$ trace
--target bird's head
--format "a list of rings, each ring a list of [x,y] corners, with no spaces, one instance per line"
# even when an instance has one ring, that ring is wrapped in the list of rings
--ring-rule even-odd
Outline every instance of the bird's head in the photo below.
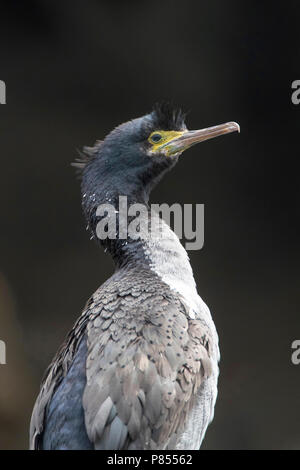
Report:
[[[238,124],[232,122],[204,129],[192,131],[187,130],[185,122],[185,116],[182,112],[165,103],[161,105],[156,105],[153,111],[149,114],[122,124],[109,133],[103,141],[98,141],[94,147],[85,147],[84,152],[74,165],[80,168],[82,172],[82,189],[83,195],[93,196],[85,199],[87,204],[91,199],[98,203],[124,195],[137,202],[147,201],[151,189],[163,175],[167,171],[174,166],[182,152],[194,145],[208,139],[239,130]]]
[[[231,122],[199,130],[189,131],[185,124],[185,115],[180,111],[167,104],[156,105],[152,112],[140,118],[135,119],[120,125],[107,135],[103,141],[98,141],[94,147],[85,147],[84,152],[74,165],[80,168],[82,176],[82,200],[84,212],[90,226],[95,226],[95,211],[98,206],[105,203],[114,204],[117,209],[119,196],[126,196],[129,203],[138,203],[147,204],[151,190],[164,174],[175,165],[179,157],[185,150],[198,143],[218,136],[239,130],[238,124]]]

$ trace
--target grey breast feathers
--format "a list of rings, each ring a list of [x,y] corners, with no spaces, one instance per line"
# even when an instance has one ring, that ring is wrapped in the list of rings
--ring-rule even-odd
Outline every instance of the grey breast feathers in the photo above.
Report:
[[[163,283],[151,275],[145,274],[134,279],[123,279],[122,288],[113,282],[107,285],[105,292],[101,289],[95,293],[89,307],[90,311],[90,319],[87,329],[88,352],[87,359],[87,383],[83,397],[83,403],[87,433],[96,449],[174,449],[185,427],[190,412],[193,407],[201,384],[211,374],[210,337],[208,328],[201,321],[188,319],[185,304]]]

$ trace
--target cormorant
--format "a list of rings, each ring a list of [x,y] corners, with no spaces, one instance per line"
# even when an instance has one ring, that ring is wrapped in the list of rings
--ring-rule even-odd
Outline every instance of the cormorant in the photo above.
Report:
[[[212,421],[217,393],[218,363],[219,358],[218,337],[209,309],[198,294],[187,254],[177,237],[166,223],[161,223],[162,236],[155,233],[157,226],[152,220],[150,230],[136,237],[129,235],[126,240],[120,237],[121,223],[119,219],[119,196],[127,196],[128,204],[139,203],[149,208],[149,193],[164,174],[174,166],[182,152],[196,143],[240,129],[237,123],[232,122],[196,131],[187,131],[184,113],[167,104],[157,105],[151,113],[120,125],[92,148],[85,148],[83,158],[76,163],[82,173],[82,206],[92,237],[97,238],[98,208],[102,204],[112,204],[117,221],[115,235],[99,241],[111,255],[115,264],[115,272],[92,296],[47,371],[32,413],[30,436],[30,449],[199,449],[208,425]]]

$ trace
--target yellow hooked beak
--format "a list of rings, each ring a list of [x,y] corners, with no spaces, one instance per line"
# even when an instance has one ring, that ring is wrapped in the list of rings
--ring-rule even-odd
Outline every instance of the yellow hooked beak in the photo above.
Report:
[[[221,135],[230,133],[235,131],[240,132],[240,126],[235,122],[230,122],[223,124],[199,130],[185,131],[177,132],[173,131],[167,132],[162,130],[163,136],[162,141],[153,145],[153,153],[162,153],[168,156],[176,155],[196,144],[204,141],[210,139],[217,137]]]

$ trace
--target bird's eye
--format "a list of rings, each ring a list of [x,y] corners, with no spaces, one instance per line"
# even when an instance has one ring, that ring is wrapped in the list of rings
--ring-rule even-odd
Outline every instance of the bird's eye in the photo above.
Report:
[[[157,133],[153,134],[151,137],[151,141],[155,143],[159,142],[162,138],[161,134]]]

